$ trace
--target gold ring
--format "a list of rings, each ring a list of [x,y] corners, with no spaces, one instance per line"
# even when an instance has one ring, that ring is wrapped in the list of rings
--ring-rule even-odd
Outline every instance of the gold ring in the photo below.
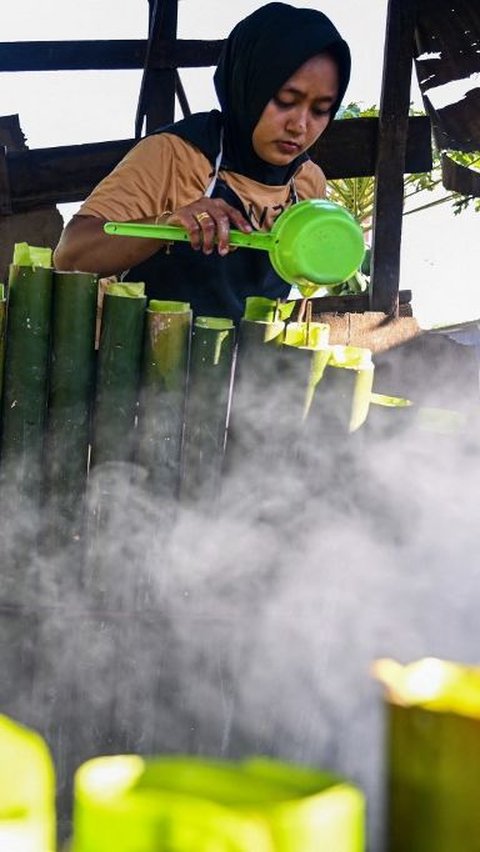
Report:
[[[196,220],[200,223],[204,220],[208,219],[212,219],[209,213],[205,211],[195,215]]]

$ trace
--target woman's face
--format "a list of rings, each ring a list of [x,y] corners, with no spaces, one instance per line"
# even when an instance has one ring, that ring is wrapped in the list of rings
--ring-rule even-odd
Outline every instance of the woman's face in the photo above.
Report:
[[[311,146],[326,128],[330,119],[330,111],[337,98],[339,82],[337,64],[328,54],[322,54],[313,57],[303,64],[285,83],[265,107],[253,132],[252,142],[256,155],[271,165],[285,166]]]

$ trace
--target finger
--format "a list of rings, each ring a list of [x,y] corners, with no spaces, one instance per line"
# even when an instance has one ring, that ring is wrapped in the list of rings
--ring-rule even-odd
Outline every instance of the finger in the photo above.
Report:
[[[203,230],[194,213],[191,213],[183,224],[188,232],[192,248],[196,250],[201,250],[203,243]]]
[[[202,245],[202,232],[199,224],[196,220],[193,212],[184,208],[177,211],[170,215],[167,224],[181,227],[187,232],[191,246],[196,250],[200,249]]]
[[[215,223],[219,254],[224,255],[228,253],[230,246],[229,247],[230,227],[230,221],[228,215],[220,212],[216,212],[215,217]]]
[[[239,210],[238,210],[227,203],[223,201],[223,209],[226,215],[228,216],[230,224],[246,233],[250,233],[252,230],[252,226]]]
[[[211,212],[204,209],[195,214],[195,219],[200,228],[200,232],[202,237],[203,251],[206,255],[212,253],[214,246],[217,228],[217,222]]]

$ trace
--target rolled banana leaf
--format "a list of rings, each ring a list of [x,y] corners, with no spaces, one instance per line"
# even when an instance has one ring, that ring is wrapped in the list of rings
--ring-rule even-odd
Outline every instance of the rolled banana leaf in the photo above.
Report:
[[[41,499],[42,483],[42,463],[47,405],[53,270],[48,267],[11,264],[9,273],[8,304],[2,418],[2,464],[6,478],[15,480],[16,500],[27,499],[30,503],[38,505]],[[25,250],[20,259],[29,260],[24,255],[29,247],[25,244]],[[47,262],[51,260],[51,250],[48,250]]]
[[[218,498],[225,446],[228,406],[232,372],[235,332],[232,320],[224,318],[197,317],[194,323],[191,350],[182,470],[181,494],[182,500],[206,501],[209,506]]]
[[[328,344],[330,330],[328,324],[313,322],[292,322],[287,325],[283,349],[283,357],[285,368],[288,372],[289,402],[289,410],[293,412],[299,426],[308,416],[315,391],[324,374],[325,367],[330,362],[331,350]],[[287,371],[284,377],[287,383]]]
[[[146,317],[139,415],[139,441],[138,460],[146,471],[149,485],[154,493],[161,497],[170,498],[178,496],[180,483],[180,467],[185,411],[185,402],[192,319],[192,312],[188,303],[151,300],[146,311]]]
[[[266,322],[285,321],[289,319],[293,312],[295,305],[295,301],[285,302],[264,297],[253,296],[246,299],[244,314],[243,319],[250,321],[261,321]]]
[[[319,417],[319,433],[330,437],[334,440],[356,432],[364,423],[368,415],[373,383],[374,367],[370,350],[358,347],[336,345],[331,347],[331,354],[314,398],[310,402],[309,417]]]
[[[54,300],[51,373],[48,414],[47,447],[47,470],[48,500],[55,532],[51,542],[66,543],[79,538],[83,529],[85,492],[90,442],[90,416],[94,386],[95,364],[95,335],[98,276],[89,273],[71,272],[55,272],[54,277]]]
[[[129,462],[133,459],[135,421],[137,409],[146,302],[143,284],[118,283],[107,286],[103,302],[102,321],[98,358],[92,453],[91,463],[96,465],[108,462]]]
[[[165,852],[174,848],[178,852],[294,852],[364,852],[365,799],[359,790],[339,777],[305,767],[298,767],[263,758],[238,763],[195,758],[143,758],[137,755],[118,755],[94,759],[82,765],[76,773],[73,832],[73,852],[101,852],[111,847],[117,852]]]

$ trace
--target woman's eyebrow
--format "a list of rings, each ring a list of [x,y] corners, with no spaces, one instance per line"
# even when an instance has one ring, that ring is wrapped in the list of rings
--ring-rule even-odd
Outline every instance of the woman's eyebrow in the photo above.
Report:
[[[279,94],[289,94],[298,95],[303,97],[305,94],[305,92],[293,86],[284,86],[279,90]],[[322,95],[315,98],[315,101],[321,103],[332,103],[335,99],[335,95]]]

